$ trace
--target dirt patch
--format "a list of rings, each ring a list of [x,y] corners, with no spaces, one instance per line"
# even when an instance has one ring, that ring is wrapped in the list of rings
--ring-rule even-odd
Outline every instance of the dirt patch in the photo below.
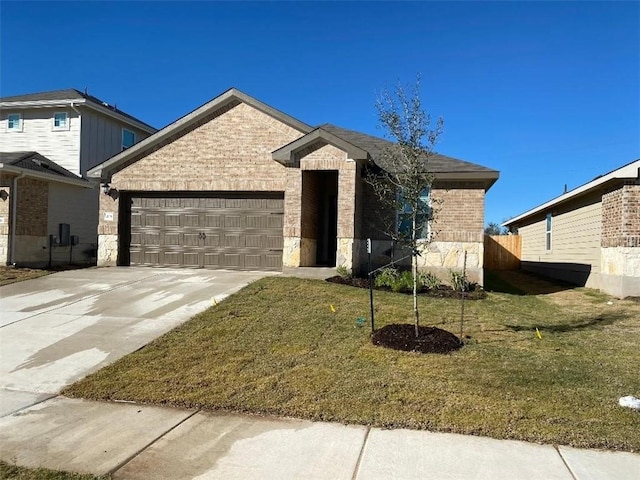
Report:
[[[414,325],[406,324],[391,324],[374,331],[372,338],[372,344],[398,350],[425,353],[449,353],[462,347],[462,342],[454,334],[436,327],[418,327],[419,336],[416,336]]]
[[[84,268],[88,268],[88,266],[70,265],[61,265],[59,266],[55,266],[49,269],[36,269],[8,266],[0,266],[0,286],[16,283],[22,281],[36,278],[60,271]]]
[[[418,295],[438,298],[453,298],[460,299],[462,292],[454,290],[451,286],[446,285],[440,285],[433,289],[424,287],[418,291]],[[326,279],[327,282],[351,286],[359,288],[369,288],[369,280],[364,278],[334,276]],[[487,294],[481,287],[474,287],[474,289],[465,293],[465,299],[470,300],[478,300],[486,298]],[[374,290],[391,291],[388,287],[378,287],[374,286]],[[396,293],[401,293],[411,295],[412,291],[402,291]]]

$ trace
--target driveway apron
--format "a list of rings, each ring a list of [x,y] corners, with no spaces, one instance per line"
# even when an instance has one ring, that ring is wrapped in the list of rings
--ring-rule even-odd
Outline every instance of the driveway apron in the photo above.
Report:
[[[61,389],[142,346],[183,322],[251,282],[267,275],[261,272],[238,272],[217,270],[114,267],[66,271],[0,288],[0,417],[12,413],[56,395]]]

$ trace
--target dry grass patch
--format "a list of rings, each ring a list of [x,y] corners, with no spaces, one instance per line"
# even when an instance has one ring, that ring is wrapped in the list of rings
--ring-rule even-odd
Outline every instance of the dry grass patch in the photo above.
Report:
[[[38,269],[22,268],[7,266],[0,266],[0,286],[6,285],[47,275],[54,272],[52,271]]]
[[[640,394],[637,347],[640,342],[640,304],[616,300],[611,306],[583,289],[572,291],[580,310],[557,304],[549,295],[521,295],[490,293],[487,299],[466,303],[467,344],[460,350],[448,355],[409,353],[372,346],[368,325],[358,326],[357,317],[368,317],[368,291],[314,280],[268,277],[255,283],[141,349],[64,390],[66,395],[105,400],[123,400],[183,407],[240,411],[389,427],[407,427],[587,447],[640,451],[640,413],[617,406],[619,396]],[[423,323],[458,333],[460,302],[451,299],[420,298]],[[376,291],[377,326],[412,321],[411,296]],[[542,341],[536,335],[536,327],[542,333]]]
[[[108,480],[112,477],[108,475],[100,476],[96,476],[88,474],[82,474],[58,471],[41,468],[35,469],[20,467],[0,460],[0,479],[15,480]]]

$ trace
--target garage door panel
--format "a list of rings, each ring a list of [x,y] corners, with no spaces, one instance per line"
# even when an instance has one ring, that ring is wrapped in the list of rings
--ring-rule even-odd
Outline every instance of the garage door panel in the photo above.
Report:
[[[263,247],[264,242],[264,238],[263,235],[252,235],[249,234],[245,235],[245,246],[249,248],[259,248]]]
[[[190,214],[185,214],[183,215],[183,219],[182,226],[185,227],[193,227],[197,228],[200,227],[200,215],[198,214],[188,213]]]
[[[242,267],[241,260],[241,255],[237,253],[225,253],[224,256],[224,265],[225,267],[234,268],[238,268]]]
[[[240,228],[241,226],[241,217],[238,215],[225,215],[224,220],[224,227],[227,228]]]
[[[220,245],[220,236],[221,235],[217,234],[208,233],[205,238],[204,241],[205,246],[210,247],[219,247]]]
[[[163,242],[163,246],[180,246],[181,244],[181,236],[180,232],[166,232],[164,233]]]
[[[171,266],[180,266],[182,261],[182,256],[181,252],[175,251],[165,251],[163,258],[163,264]]]
[[[189,233],[184,233],[182,234],[183,240],[182,244],[183,246],[192,247],[198,247],[200,244],[201,239],[199,233],[193,232]]]
[[[205,216],[204,225],[209,228],[220,228],[222,225],[222,216],[218,214],[206,214]]]
[[[181,197],[177,194],[166,198],[144,197],[132,197],[130,248],[130,260],[131,264],[204,267],[215,268],[264,269],[274,270],[281,269],[283,240],[282,235],[284,202],[282,198],[276,199],[250,194],[244,197],[231,194],[223,194],[219,196],[192,198]]]
[[[199,252],[191,251],[185,251],[183,254],[183,264],[186,266],[191,266],[196,267],[201,266],[200,263],[200,254]]]
[[[180,222],[180,214],[178,213],[165,213],[164,216],[164,226],[167,227],[178,227],[182,226]]]

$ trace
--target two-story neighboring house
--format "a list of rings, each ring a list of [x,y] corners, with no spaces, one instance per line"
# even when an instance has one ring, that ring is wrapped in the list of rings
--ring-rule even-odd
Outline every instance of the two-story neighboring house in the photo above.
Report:
[[[0,264],[39,266],[64,263],[90,263],[95,257],[98,230],[98,185],[83,178],[89,169],[157,131],[153,127],[89,94],[71,89],[0,98]]]

